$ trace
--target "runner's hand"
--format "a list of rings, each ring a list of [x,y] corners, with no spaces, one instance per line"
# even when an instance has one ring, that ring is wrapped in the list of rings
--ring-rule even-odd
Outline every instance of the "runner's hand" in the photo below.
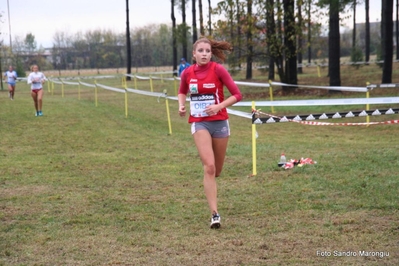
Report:
[[[179,108],[179,114],[182,118],[183,117],[186,115],[186,107],[184,105],[180,105]]]

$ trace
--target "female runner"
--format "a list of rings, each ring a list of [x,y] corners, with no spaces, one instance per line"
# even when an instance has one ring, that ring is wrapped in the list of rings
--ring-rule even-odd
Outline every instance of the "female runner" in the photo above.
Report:
[[[39,69],[37,65],[32,65],[31,70],[32,71],[29,75],[27,79],[27,83],[32,85],[31,86],[31,95],[33,99],[35,108],[36,111],[35,116],[43,116],[42,107],[43,90],[42,85],[46,80],[46,78],[42,72],[39,72]]]
[[[186,96],[189,92],[190,100],[190,112],[188,122],[191,123],[191,132],[203,166],[204,175],[203,180],[204,189],[210,210],[211,214],[211,220],[210,227],[214,229],[220,228],[221,224],[221,219],[217,207],[217,188],[216,179],[220,174],[222,170],[226,153],[230,130],[226,108],[241,100],[242,96],[239,89],[228,72],[221,64],[211,61],[212,55],[222,63],[225,59],[225,51],[229,52],[232,51],[232,47],[228,42],[211,40],[207,38],[200,38],[193,44],[193,59],[195,63],[188,68],[182,73],[178,96],[179,104],[179,116],[186,116]],[[223,87],[226,86],[231,95],[225,99]]]

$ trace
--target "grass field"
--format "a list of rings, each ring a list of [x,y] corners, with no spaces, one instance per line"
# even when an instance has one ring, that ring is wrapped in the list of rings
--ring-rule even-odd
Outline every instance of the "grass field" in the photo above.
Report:
[[[251,120],[239,117],[230,116],[231,134],[224,171],[218,179],[219,199],[219,210],[222,216],[222,229],[210,231],[208,209],[202,186],[202,167],[191,137],[187,118],[180,118],[177,113],[177,103],[170,100],[172,135],[169,131],[164,99],[128,93],[129,115],[125,117],[124,94],[100,89],[96,108],[93,88],[82,88],[80,101],[77,86],[65,86],[65,96],[61,97],[61,86],[56,84],[53,94],[45,90],[43,117],[34,117],[34,109],[27,84],[18,83],[15,101],[10,101],[6,89],[0,93],[0,265],[399,265],[399,259],[399,152],[399,125],[355,126],[309,126],[292,123],[281,123],[257,126],[257,175],[252,177]],[[282,151],[290,158],[310,157],[319,163],[288,170],[277,168],[277,162]],[[155,90],[173,92],[172,84],[155,81]],[[373,91],[371,96],[397,95],[397,89]],[[247,101],[264,94],[242,88]],[[372,117],[371,121],[399,120],[399,115]],[[311,111],[305,108],[288,108],[276,112],[291,113]],[[110,86],[121,87],[120,79],[100,81]],[[346,122],[365,122],[365,117],[339,120]],[[347,75],[357,77],[368,71],[364,69]],[[137,87],[148,90],[148,82],[140,81]],[[314,73],[310,73],[303,82],[315,81]],[[331,110],[340,111],[341,106],[331,106]],[[317,94],[296,97],[317,97]],[[133,82],[129,82],[128,87],[133,88]],[[349,95],[333,95],[344,98]]]

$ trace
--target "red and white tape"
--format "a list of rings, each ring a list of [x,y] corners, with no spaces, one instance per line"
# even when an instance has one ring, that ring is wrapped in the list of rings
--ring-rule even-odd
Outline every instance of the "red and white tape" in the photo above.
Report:
[[[329,126],[356,126],[369,125],[388,124],[399,124],[399,120],[391,120],[389,121],[376,122],[356,123],[335,123],[319,122],[301,121],[290,121],[308,125],[312,125]]]
[[[324,122],[304,121],[290,119],[288,119],[285,121],[292,122],[308,125],[325,126],[357,126],[372,125],[391,124],[399,124],[399,120],[393,120],[377,122],[349,123],[332,123]],[[253,113],[260,114],[262,114],[270,117],[280,119],[280,120],[283,118],[270,114],[261,112],[257,110],[253,110]]]

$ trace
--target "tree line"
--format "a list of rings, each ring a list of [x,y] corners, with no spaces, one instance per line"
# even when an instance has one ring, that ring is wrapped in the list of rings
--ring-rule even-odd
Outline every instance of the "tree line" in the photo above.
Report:
[[[200,36],[208,36],[215,39],[227,40],[234,45],[234,53],[228,57],[228,69],[245,69],[247,79],[251,79],[253,66],[260,66],[267,69],[268,79],[274,80],[278,74],[280,81],[295,85],[302,70],[302,65],[326,61],[329,69],[330,86],[340,86],[340,60],[342,56],[350,56],[351,61],[370,61],[370,54],[377,54],[378,60],[383,60],[382,71],[382,83],[390,83],[392,74],[393,42],[393,0],[382,0],[381,23],[379,28],[372,28],[369,19],[369,0],[223,0],[213,4],[208,0],[205,9],[202,0],[171,0],[171,24],[155,24],[129,29],[129,37],[127,42],[127,33],[116,33],[110,30],[92,30],[70,34],[60,31],[54,34],[52,47],[48,51],[42,47],[37,48],[34,35],[30,33],[24,38],[18,37],[14,39],[12,49],[3,49],[3,59],[11,60],[22,69],[34,63],[40,64],[45,69],[125,68],[128,60],[132,69],[147,66],[171,66],[175,72],[181,56],[190,60],[192,43]],[[364,1],[365,6],[366,22],[363,28],[357,29],[355,7]],[[353,16],[353,30],[342,34],[340,30],[341,16],[352,12]],[[186,11],[191,7],[192,21],[186,21]],[[181,16],[182,23],[176,24],[176,16]],[[286,91],[294,89],[287,87]]]

